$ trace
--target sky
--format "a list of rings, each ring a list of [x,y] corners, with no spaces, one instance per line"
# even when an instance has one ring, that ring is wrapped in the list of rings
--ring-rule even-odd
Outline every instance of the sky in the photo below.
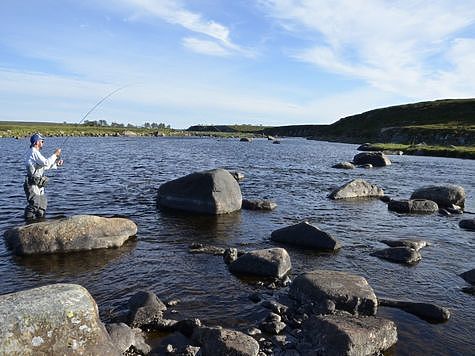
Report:
[[[344,117],[380,107],[437,99],[475,97],[475,0],[174,0],[0,0],[0,121],[79,122],[99,100],[118,88],[126,86],[110,97],[89,115],[88,119],[139,125],[148,122],[166,123],[175,129],[198,124],[251,124],[269,126],[308,124],[328,124]]]

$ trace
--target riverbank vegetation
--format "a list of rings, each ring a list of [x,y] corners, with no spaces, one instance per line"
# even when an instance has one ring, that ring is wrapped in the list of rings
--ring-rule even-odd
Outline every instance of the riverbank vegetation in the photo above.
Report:
[[[406,155],[432,156],[443,157],[447,157],[471,159],[475,159],[475,146],[445,146],[417,145],[395,144],[376,143],[369,145],[370,149],[376,151],[402,151]]]

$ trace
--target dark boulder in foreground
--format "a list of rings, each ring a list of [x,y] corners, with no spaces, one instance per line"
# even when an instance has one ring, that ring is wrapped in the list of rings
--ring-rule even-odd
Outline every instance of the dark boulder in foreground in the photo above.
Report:
[[[434,201],[421,199],[412,199],[408,200],[393,200],[389,201],[388,206],[388,210],[393,211],[400,213],[423,214],[429,214],[434,213],[439,211],[439,207]]]
[[[269,211],[274,210],[277,206],[278,205],[274,202],[269,200],[251,200],[243,199],[242,202],[242,209],[249,210],[258,210]]]
[[[363,152],[354,156],[353,161],[354,165],[361,165],[370,164],[375,167],[381,167],[389,165],[391,165],[391,162],[388,157],[387,157],[381,152]]]
[[[403,246],[401,247],[392,247],[377,251],[371,254],[373,256],[388,260],[394,262],[399,263],[410,264],[414,264],[420,261],[422,258],[419,252],[412,248]]]
[[[0,355],[56,355],[71,354],[102,355],[121,355],[120,351],[114,346],[104,326],[99,318],[97,305],[86,289],[81,286],[73,284],[54,284],[15,293],[0,296],[0,319],[2,323],[0,330]]]
[[[384,191],[380,188],[373,184],[369,183],[362,179],[355,179],[340,187],[331,192],[331,193],[328,197],[331,199],[344,199],[361,198],[365,198],[380,197],[384,195]]]
[[[411,248],[417,251],[429,245],[427,241],[423,240],[415,239],[399,239],[397,240],[382,240],[381,242],[391,247],[406,247]]]
[[[407,312],[417,316],[422,319],[430,322],[437,323],[443,322],[447,321],[450,317],[450,312],[447,308],[436,305],[436,304],[405,301],[401,301],[390,299],[386,299],[380,298],[378,299],[380,306],[392,307],[401,309]]]
[[[475,231],[475,219],[461,219],[459,223],[459,227],[461,227],[461,228],[473,231]]]
[[[145,291],[139,291],[130,298],[128,302],[129,313],[128,316],[128,324],[134,327],[141,327],[145,325],[154,323],[162,319],[163,313],[167,308],[166,306],[154,293]]]
[[[291,268],[291,263],[290,258],[286,250],[282,248],[269,248],[271,249],[256,250],[248,252],[239,257],[234,261],[229,264],[229,268],[232,273],[239,274],[281,278],[289,272]]]
[[[389,320],[377,317],[359,317],[338,314],[336,315],[312,316],[302,324],[302,337],[307,347],[301,354],[310,355],[325,355],[331,356],[352,355],[356,356],[371,355],[376,355],[389,348],[397,342],[397,329],[395,323]]]
[[[349,162],[341,162],[332,166],[332,168],[343,169],[354,169],[355,167],[355,165]]]
[[[473,269],[465,272],[459,275],[464,279],[464,280],[473,285],[475,285],[475,268]]]
[[[464,206],[466,195],[463,187],[457,185],[447,184],[448,185],[436,186],[426,186],[418,189],[413,192],[410,199],[424,199],[431,200],[435,202],[441,207],[452,207],[452,205],[456,205],[461,207],[465,207]]]
[[[326,270],[315,270],[313,271],[304,273],[295,278],[290,287],[289,295],[301,303],[310,303],[323,304],[332,301],[335,305],[336,309],[341,310],[357,315],[376,315],[378,302],[375,293],[365,278],[348,273]]]
[[[137,226],[133,221],[123,218],[107,218],[89,215],[76,215],[71,217],[34,223],[23,226],[6,231],[4,235],[7,243],[13,250],[17,254],[59,253],[116,247],[120,247],[127,239],[137,234]]]
[[[159,205],[174,209],[214,215],[221,214],[230,213],[241,209],[242,201],[242,197],[240,187],[236,180],[227,170],[221,169],[207,170],[209,171],[198,172],[170,181],[161,185],[158,190],[158,201]]]
[[[305,221],[298,224],[273,231],[271,235],[271,240],[282,243],[311,249],[327,251],[333,251],[339,249],[341,246],[337,240],[329,234],[321,230]]]
[[[203,356],[230,356],[256,356],[259,352],[259,344],[254,338],[241,332],[220,327],[207,327],[203,326],[195,329],[192,335],[192,341],[200,345]]]

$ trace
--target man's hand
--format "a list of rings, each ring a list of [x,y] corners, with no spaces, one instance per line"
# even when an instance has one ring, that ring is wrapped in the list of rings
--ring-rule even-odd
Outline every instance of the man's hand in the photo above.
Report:
[[[61,149],[59,148],[57,148],[54,153],[57,157],[60,157],[61,155]]]

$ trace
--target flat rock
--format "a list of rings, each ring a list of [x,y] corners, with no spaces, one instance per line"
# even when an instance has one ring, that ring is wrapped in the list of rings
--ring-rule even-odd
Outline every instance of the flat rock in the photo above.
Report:
[[[473,285],[475,285],[475,267],[474,269],[467,271],[461,274],[460,275],[464,280]]]
[[[2,323],[0,330],[0,355],[59,355],[68,354],[103,355],[120,355],[121,353],[113,344],[104,326],[99,318],[97,305],[87,290],[81,286],[73,284],[54,284],[15,293],[0,296],[0,319]]]
[[[354,156],[353,161],[354,165],[359,165],[370,164],[375,167],[380,167],[384,166],[391,165],[391,162],[387,156],[386,156],[381,152],[363,152]]]
[[[397,329],[395,323],[389,320],[377,317],[357,317],[346,315],[328,315],[324,316],[313,316],[306,320],[302,325],[302,338],[312,347],[301,354],[334,356],[351,355],[358,356],[379,354],[383,351],[389,348],[397,342]]]
[[[399,239],[397,240],[381,240],[381,242],[391,247],[406,247],[411,248],[417,251],[429,245],[427,241],[423,240],[415,239]]]
[[[77,215],[66,218],[46,221],[34,223],[11,229],[5,232],[4,236],[9,247],[17,254],[23,255],[51,253],[62,253],[114,247],[120,247],[127,239],[137,234],[137,225],[132,221],[125,218],[110,218],[88,215]]]
[[[190,245],[189,250],[190,253],[199,253],[217,255],[224,255],[225,250],[226,249],[221,247],[210,245],[206,245],[199,243],[194,243]]]
[[[324,304],[329,301],[333,302],[337,310],[343,310],[356,315],[376,315],[378,302],[375,293],[365,278],[348,273],[328,270],[315,270],[300,275],[294,280],[290,286],[289,295],[298,301],[303,304],[311,302],[319,304]]]
[[[436,185],[422,187],[414,191],[411,196],[411,199],[424,199],[431,200],[435,202],[441,207],[449,207],[453,204],[459,206],[463,208],[464,206],[466,195],[463,187],[457,185],[447,184],[446,185],[434,186]]]
[[[198,213],[215,215],[229,213],[240,210],[242,203],[242,197],[239,185],[235,178],[226,170],[222,169],[207,170],[209,171],[198,172],[173,180],[163,184],[159,187],[157,200],[159,205],[170,208]]]
[[[256,356],[259,352],[259,343],[252,337],[241,332],[219,327],[204,327],[204,326],[195,329],[192,336],[192,340],[200,345],[203,356],[252,356]]]
[[[378,298],[380,306],[392,307],[401,309],[407,312],[417,316],[422,319],[430,322],[437,323],[443,322],[447,321],[450,317],[450,312],[447,308],[443,307],[430,303],[426,303],[394,300],[395,299]]]
[[[311,249],[327,251],[333,251],[341,248],[340,243],[333,237],[329,234],[312,225],[305,221],[298,224],[276,230],[271,233],[271,240],[282,243]]]
[[[246,253],[236,259],[236,260],[229,264],[229,268],[232,273],[268,277],[280,278],[286,275],[291,269],[291,263],[290,258],[286,250],[282,248],[270,248],[270,249],[254,250]]]
[[[459,223],[459,227],[465,229],[473,231],[475,231],[475,219],[461,219]]]
[[[394,262],[408,264],[414,264],[421,260],[422,258],[419,252],[412,248],[407,247],[403,246],[401,247],[392,247],[377,251],[371,254],[373,256],[388,260]]]
[[[269,211],[274,210],[277,206],[278,205],[274,202],[269,200],[253,200],[243,199],[242,202],[242,209],[249,210],[258,210]]]
[[[354,169],[355,167],[355,165],[350,162],[341,162],[332,166],[332,168],[343,169]]]
[[[400,213],[425,214],[431,214],[439,211],[439,207],[434,201],[423,199],[412,199],[408,200],[390,200],[388,204],[388,210],[393,211]]]
[[[380,197],[384,195],[384,191],[380,188],[373,184],[369,183],[362,179],[355,179],[340,187],[331,192],[329,196],[330,199],[340,199],[363,198]]]
[[[163,313],[167,308],[165,304],[152,292],[146,291],[139,291],[130,298],[128,302],[129,313],[128,314],[128,324],[134,327],[142,327],[149,324],[155,323],[162,319]]]

